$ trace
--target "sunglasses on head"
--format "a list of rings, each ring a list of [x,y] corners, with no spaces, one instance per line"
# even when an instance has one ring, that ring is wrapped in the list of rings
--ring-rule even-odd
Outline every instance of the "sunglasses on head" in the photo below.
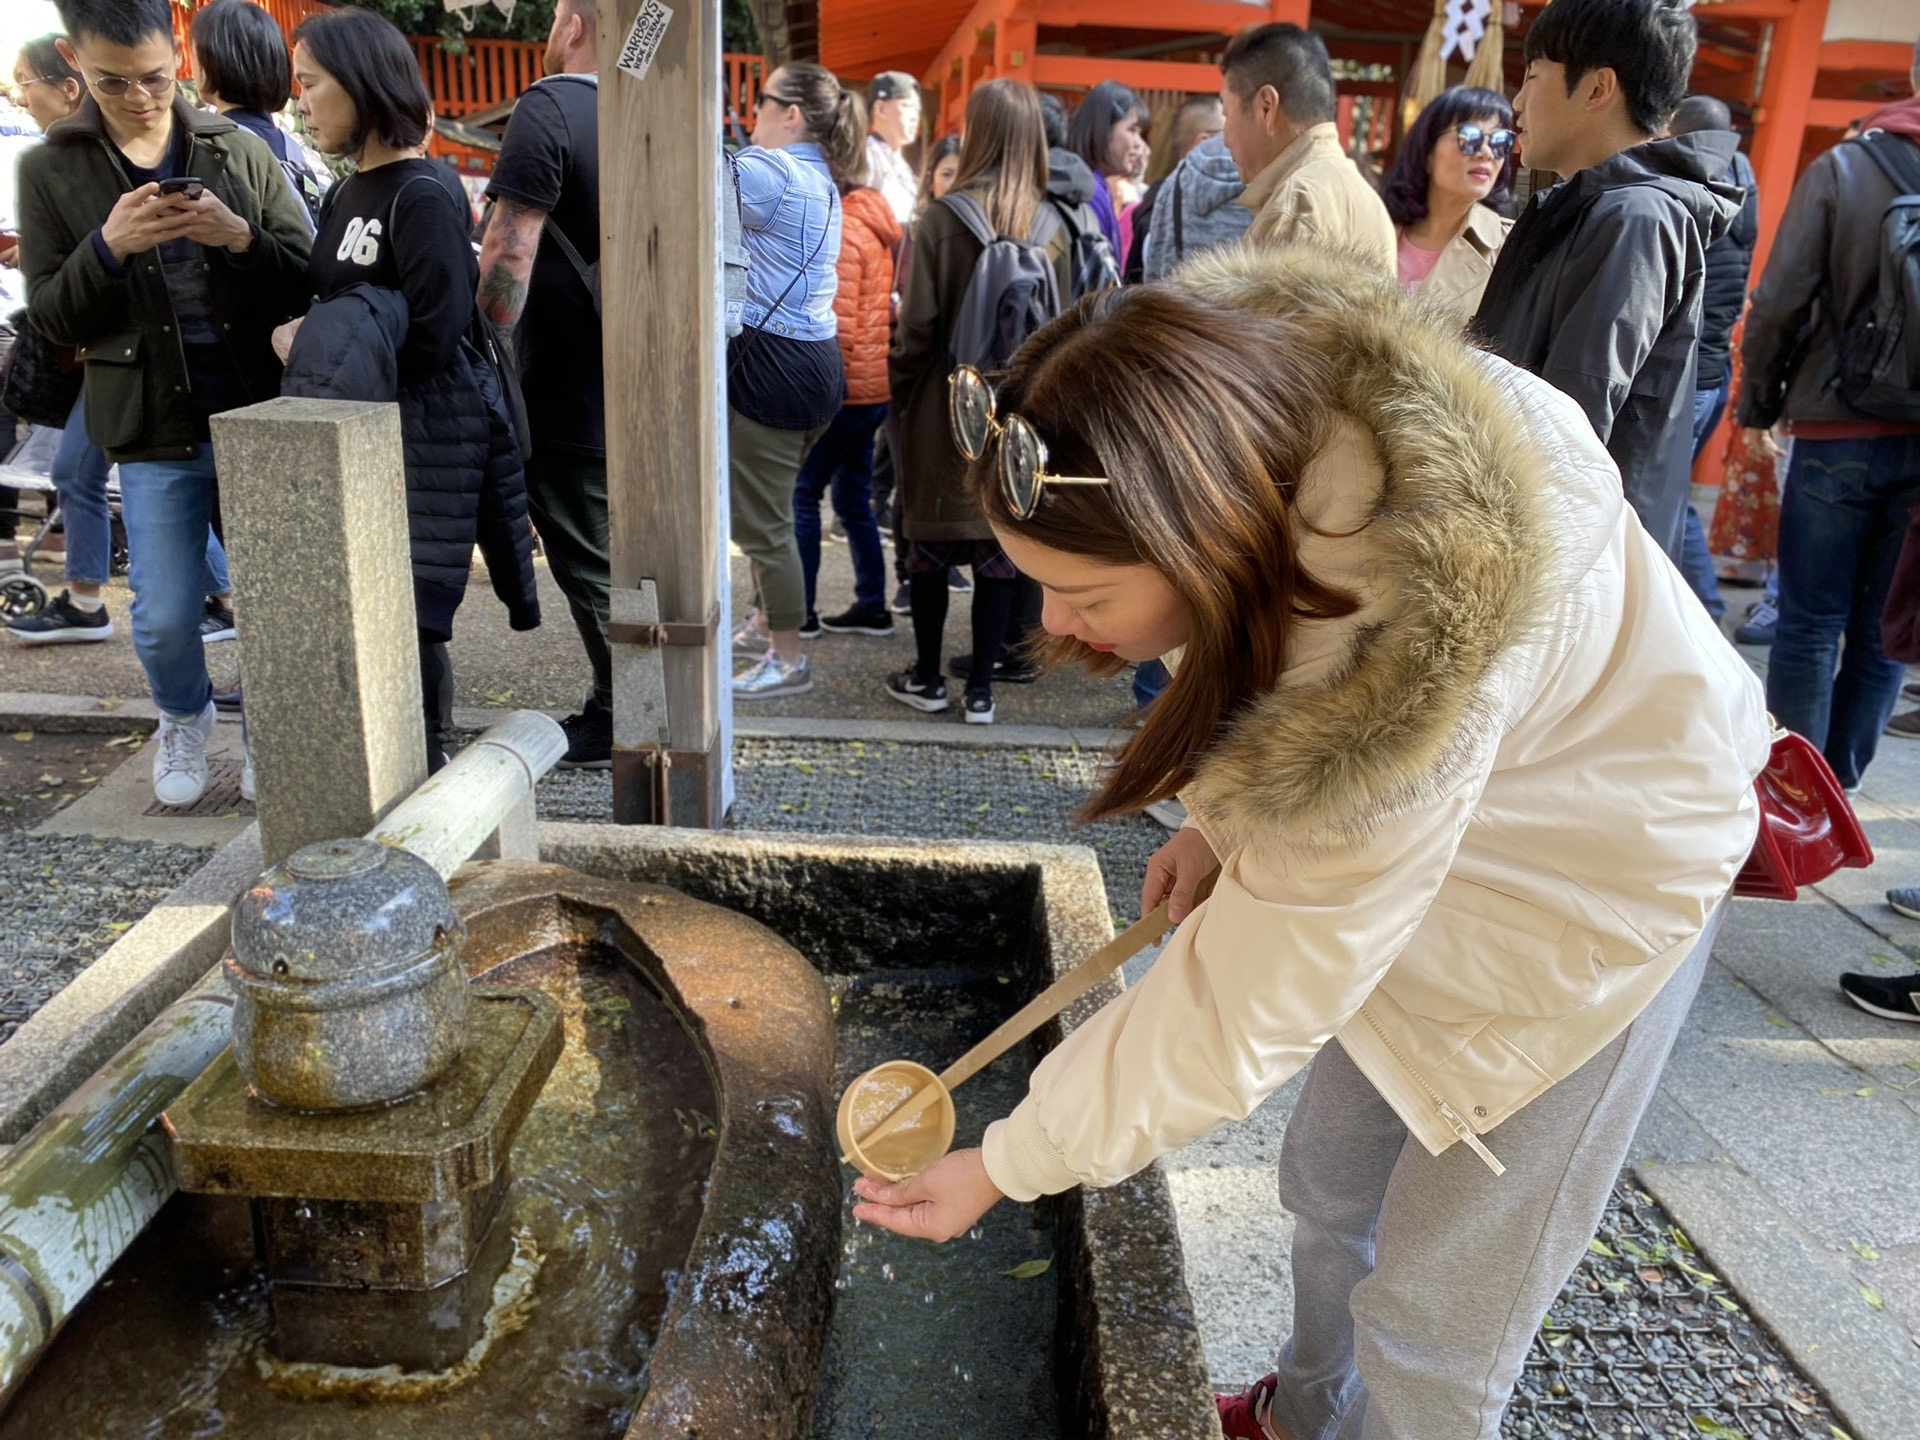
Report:
[[[950,417],[955,444],[968,461],[979,460],[996,438],[999,444],[999,476],[1004,499],[1015,518],[1024,522],[1034,516],[1047,487],[1054,485],[1110,485],[1109,478],[1056,475],[1046,469],[1048,454],[1046,444],[1028,422],[1018,415],[998,418],[995,391],[984,375],[972,366],[961,366],[950,378]]]
[[[1504,160],[1512,151],[1516,138],[1516,132],[1506,128],[1487,128],[1472,124],[1461,124],[1456,129],[1457,142],[1461,153],[1470,156],[1479,154],[1483,148],[1495,158]]]

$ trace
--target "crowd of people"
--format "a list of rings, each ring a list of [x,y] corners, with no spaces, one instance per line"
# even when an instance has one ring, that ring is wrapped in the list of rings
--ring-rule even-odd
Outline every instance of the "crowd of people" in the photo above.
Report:
[[[1805,172],[1748,306],[1758,199],[1726,105],[1688,92],[1697,32],[1684,0],[1557,0],[1529,24],[1519,93],[1455,86],[1417,115],[1389,172],[1373,177],[1343,147],[1326,45],[1294,24],[1255,25],[1225,47],[1219,93],[1179,105],[1153,185],[1150,109],[1123,84],[1097,84],[1074,107],[1004,77],[971,90],[958,136],[928,136],[916,82],[890,71],[857,91],[811,62],[774,69],[721,190],[745,269],[725,355],[730,521],[754,590],[730,639],[742,703],[811,689],[807,642],[825,631],[886,639],[909,617],[912,659],[875,683],[915,710],[993,723],[996,689],[1064,659],[1132,680],[1139,711],[1086,816],[1152,810],[1176,832],[1150,863],[1140,899],[1179,927],[1147,975],[1044,1059],[1020,1108],[909,1182],[859,1181],[858,1219],[924,1239],[963,1234],[991,1204],[1120,1180],[1312,1069],[1281,1154],[1281,1198],[1295,1217],[1295,1325],[1274,1374],[1219,1407],[1232,1440],[1333,1434],[1491,1440],[1544,1313],[1581,1257],[1704,969],[1733,879],[1752,850],[1774,711],[1856,789],[1920,650],[1920,544],[1902,553],[1920,482],[1920,321],[1908,325],[1882,219],[1920,187],[1920,98],[1887,106]],[[202,794],[215,701],[202,646],[229,618],[209,416],[275,394],[396,401],[401,418],[428,760],[445,763],[453,683],[448,648],[476,547],[513,626],[537,626],[536,531],[592,668],[563,764],[606,767],[612,748],[594,0],[559,0],[539,80],[509,122],[477,237],[462,186],[425,154],[432,107],[407,42],[384,18],[347,8],[305,20],[288,44],[248,0],[213,0],[191,27],[199,104],[181,93],[166,0],[61,0],[67,33],[22,54],[15,80],[47,136],[21,160],[19,247],[31,346],[73,348],[85,380],[77,398],[40,362],[70,537],[67,591],[13,635],[27,644],[105,636],[106,469],[117,465],[134,592],[132,636],[160,712],[155,796],[185,806]],[[1745,312],[1737,422],[1756,451],[1790,428],[1772,657],[1764,689],[1717,628],[1723,604],[1688,490],[1692,462],[1730,400],[1734,328]],[[1920,980],[1844,975],[1846,997],[1878,1015],[1916,1021]],[[821,595],[822,500],[850,548],[853,594]],[[942,653],[952,595],[968,595],[970,650]]]

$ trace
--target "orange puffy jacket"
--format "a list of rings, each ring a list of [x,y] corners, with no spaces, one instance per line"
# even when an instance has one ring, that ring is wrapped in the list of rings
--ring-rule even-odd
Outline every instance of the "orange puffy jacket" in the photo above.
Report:
[[[842,243],[837,264],[838,285],[833,304],[845,369],[848,405],[886,404],[890,397],[887,360],[890,343],[891,299],[894,282],[893,252],[903,232],[889,203],[878,190],[860,187],[844,195]]]

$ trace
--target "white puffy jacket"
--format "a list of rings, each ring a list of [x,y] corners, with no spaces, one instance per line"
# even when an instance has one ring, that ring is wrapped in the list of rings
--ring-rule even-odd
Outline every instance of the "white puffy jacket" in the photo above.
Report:
[[[1195,260],[1174,279],[1215,302],[1290,317],[1337,368],[1345,416],[1299,488],[1301,566],[1362,596],[1359,614],[1297,627],[1286,673],[1205,756],[1182,798],[1224,865],[1215,893],[1182,924],[1146,977],[1075,1032],[1034,1071],[1028,1097],[985,1135],[987,1172],[1014,1199],[1117,1181],[1226,1120],[1242,1118],[1335,1037],[1431,1153],[1464,1141],[1498,1170],[1499,1124],[1618,1036],[1688,954],[1751,848],[1759,816],[1751,784],[1770,751],[1762,689],[1624,502],[1619,474],[1578,407],[1535,377],[1462,344],[1392,284],[1311,246],[1274,253],[1241,247]]]

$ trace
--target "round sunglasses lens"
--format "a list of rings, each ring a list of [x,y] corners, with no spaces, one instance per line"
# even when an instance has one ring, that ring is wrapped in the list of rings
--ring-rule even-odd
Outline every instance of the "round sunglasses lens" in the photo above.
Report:
[[[1505,159],[1512,151],[1516,137],[1514,131],[1502,129],[1494,131],[1488,137],[1489,150],[1497,158]]]
[[[1001,449],[1002,480],[1008,501],[1015,515],[1021,519],[1030,518],[1038,506],[1045,460],[1044,446],[1032,428],[1016,416],[1009,421]]]
[[[1479,153],[1484,137],[1482,128],[1474,125],[1462,125],[1457,128],[1457,142],[1462,153],[1469,156]]]
[[[969,461],[977,460],[986,450],[992,422],[993,396],[982,375],[969,367],[955,372],[950,386],[950,418],[956,446]]]

